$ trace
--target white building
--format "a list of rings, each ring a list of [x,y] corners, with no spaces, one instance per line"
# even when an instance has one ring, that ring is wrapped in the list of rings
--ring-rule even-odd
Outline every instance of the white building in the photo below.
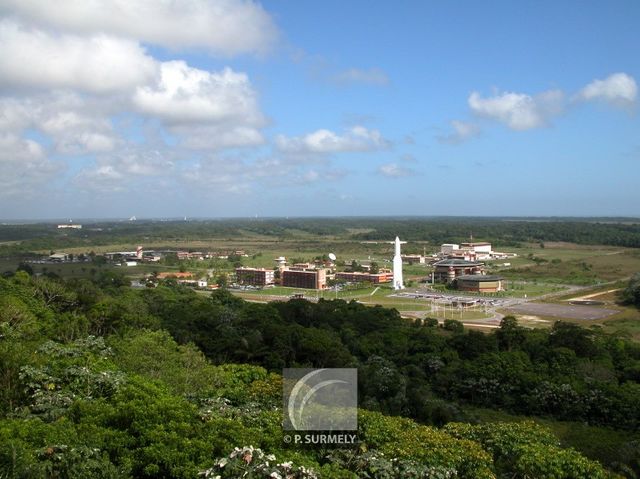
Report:
[[[440,251],[442,255],[449,255],[460,249],[460,246],[457,244],[443,244],[441,245],[441,249]]]
[[[64,262],[68,260],[70,256],[66,253],[54,253],[49,256],[49,261],[54,262]]]
[[[492,255],[492,247],[491,243],[485,242],[470,242],[468,243],[462,243],[461,248],[465,250],[472,251],[475,253],[476,259],[481,260],[490,259]]]

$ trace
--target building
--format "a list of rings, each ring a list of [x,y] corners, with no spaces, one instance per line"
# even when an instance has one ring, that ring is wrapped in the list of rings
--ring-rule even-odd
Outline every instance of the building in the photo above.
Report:
[[[440,255],[451,259],[463,259],[469,261],[483,260],[492,259],[494,252],[493,254],[491,243],[485,242],[465,242],[467,243],[455,244],[441,244]]]
[[[410,264],[425,264],[426,260],[426,256],[417,254],[411,254],[407,255],[402,255],[403,262]]]
[[[384,272],[375,274],[366,272],[339,272],[335,274],[335,278],[344,280],[348,282],[370,282],[376,284],[391,282],[393,279],[393,274],[390,272]]]
[[[284,256],[280,256],[280,257],[274,259],[277,265],[277,269],[281,272],[285,270],[287,266],[287,261],[285,257]]]
[[[59,229],[82,229],[82,225],[80,224],[60,224],[56,226]]]
[[[275,282],[275,271],[262,268],[258,268],[240,267],[235,269],[236,275],[236,282],[243,285],[264,286],[273,285]]]
[[[441,249],[440,251],[442,255],[446,256],[454,253],[454,251],[459,250],[460,246],[457,244],[443,244],[441,245]]]
[[[463,250],[470,251],[474,252],[477,259],[481,260],[486,259],[490,259],[492,256],[492,247],[491,243],[485,242],[470,242],[466,243],[461,243],[461,249]]]
[[[475,251],[461,248],[453,251],[451,254],[446,255],[446,258],[451,259],[456,259],[468,261],[475,261],[478,259]]]
[[[50,262],[56,262],[60,263],[65,262],[69,260],[69,254],[65,253],[53,253],[55,254],[51,254],[48,258]]]
[[[461,259],[444,259],[433,264],[434,269],[433,273],[435,282],[452,283],[456,278],[462,275],[480,275],[484,274],[484,263],[476,261],[468,261]]]
[[[282,285],[288,287],[311,289],[326,289],[326,270],[321,268],[316,269],[296,270],[287,269],[281,272],[281,277]]]
[[[476,274],[474,275],[461,275],[456,278],[456,289],[463,291],[470,291],[484,293],[492,293],[502,291],[505,289],[504,284],[504,280],[502,277],[494,275],[488,275]]]
[[[306,262],[302,263],[295,263],[291,265],[289,269],[298,270],[316,269],[315,268],[315,264],[307,263],[309,262]]]
[[[195,252],[181,251],[177,251],[176,254],[178,260],[192,260],[190,259],[203,260],[205,256],[206,255],[202,252],[197,251]]]
[[[157,278],[160,279],[174,278],[179,279],[186,279],[191,278],[193,277],[193,273],[189,272],[181,272],[177,271],[179,272],[161,272],[157,274]]]

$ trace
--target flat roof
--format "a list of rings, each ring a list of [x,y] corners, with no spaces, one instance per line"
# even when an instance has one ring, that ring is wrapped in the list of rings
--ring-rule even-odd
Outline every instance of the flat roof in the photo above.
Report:
[[[462,260],[463,259],[445,259],[434,263],[434,266],[478,266],[483,264],[482,262]]]
[[[500,281],[505,279],[501,276],[495,275],[459,275],[456,279],[467,281],[487,282],[492,281]]]

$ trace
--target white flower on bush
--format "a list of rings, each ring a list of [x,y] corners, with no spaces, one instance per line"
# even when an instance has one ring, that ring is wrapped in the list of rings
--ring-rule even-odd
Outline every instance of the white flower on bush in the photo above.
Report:
[[[237,447],[229,454],[228,458],[224,457],[217,460],[214,467],[200,472],[200,476],[207,478],[231,478],[246,477],[270,479],[317,479],[317,475],[312,469],[308,469],[302,466],[296,467],[290,462],[277,463],[272,465],[276,460],[276,456],[272,454],[265,454],[261,449],[250,446],[246,446],[241,448]]]

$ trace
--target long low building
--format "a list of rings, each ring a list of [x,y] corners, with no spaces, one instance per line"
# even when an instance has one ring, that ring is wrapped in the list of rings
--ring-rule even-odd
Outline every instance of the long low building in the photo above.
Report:
[[[236,277],[236,281],[241,285],[264,286],[273,285],[275,282],[275,271],[263,268],[257,268],[241,267],[235,269]]]
[[[494,275],[486,275],[476,274],[474,275],[462,275],[457,277],[455,281],[456,287],[458,290],[485,293],[492,293],[502,291],[505,289],[504,284],[504,280],[502,277]]]
[[[378,284],[382,283],[391,282],[393,279],[393,273],[381,273],[353,272],[339,272],[335,274],[335,278],[344,280],[350,282],[370,282],[374,284]]]

